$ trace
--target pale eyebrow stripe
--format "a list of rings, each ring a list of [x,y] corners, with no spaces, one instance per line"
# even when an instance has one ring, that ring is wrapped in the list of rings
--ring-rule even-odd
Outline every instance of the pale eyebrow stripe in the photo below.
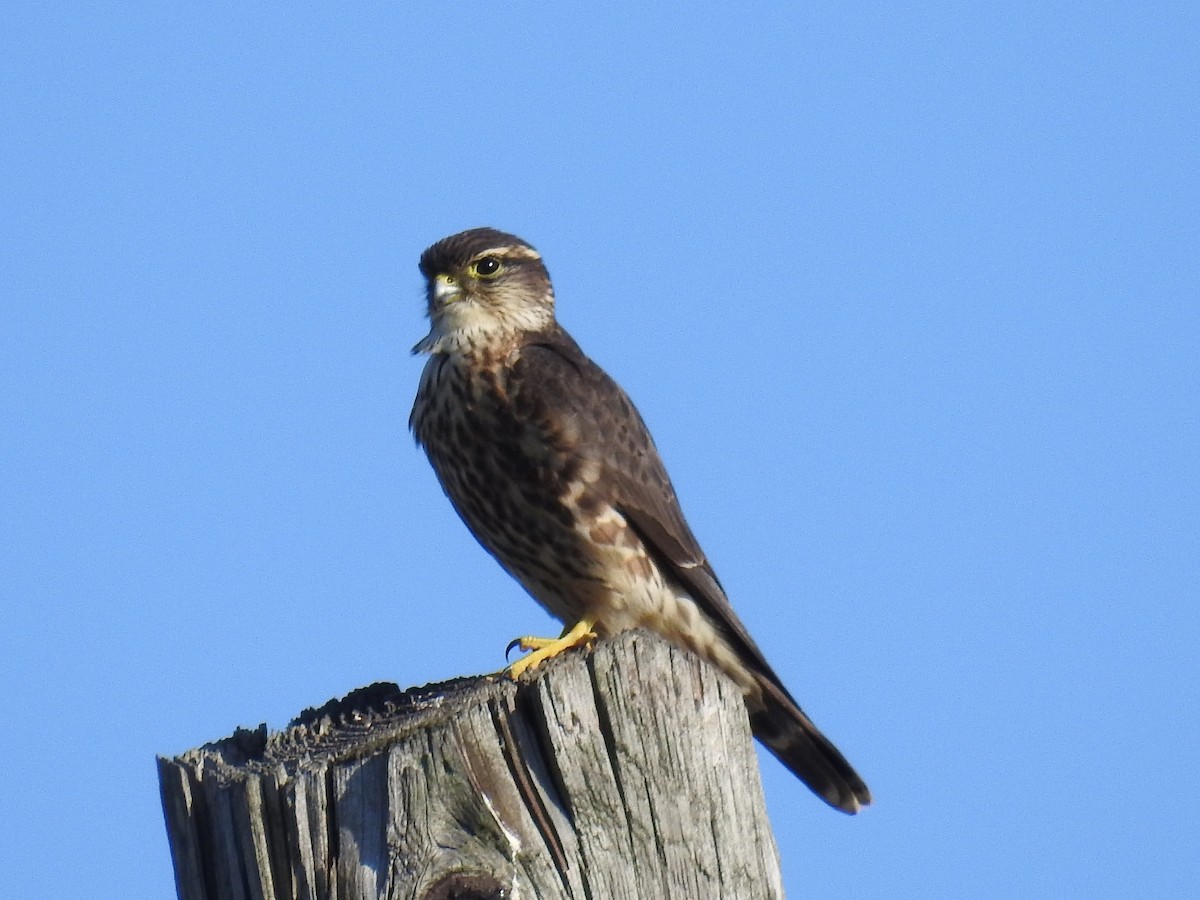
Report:
[[[541,259],[540,255],[533,249],[522,245],[503,245],[505,246],[494,247],[478,253],[472,257],[472,261],[476,261],[482,258],[490,255],[516,257],[527,259],[537,260]]]

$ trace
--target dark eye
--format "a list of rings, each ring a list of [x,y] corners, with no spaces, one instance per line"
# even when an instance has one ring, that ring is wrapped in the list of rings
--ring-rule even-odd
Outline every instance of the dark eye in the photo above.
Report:
[[[497,257],[488,256],[481,259],[474,264],[475,274],[481,277],[489,277],[498,273],[503,265]]]

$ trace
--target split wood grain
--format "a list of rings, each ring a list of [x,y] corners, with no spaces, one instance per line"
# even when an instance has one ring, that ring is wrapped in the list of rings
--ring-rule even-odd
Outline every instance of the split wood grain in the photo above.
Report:
[[[756,757],[742,699],[730,681],[700,660],[650,634],[634,632],[552,661],[516,684],[498,675],[472,678],[402,692],[394,685],[372,685],[302,715],[285,730],[269,735],[264,725],[158,762],[163,804],[180,900],[374,900],[678,898],[782,898],[777,851],[766,817]]]

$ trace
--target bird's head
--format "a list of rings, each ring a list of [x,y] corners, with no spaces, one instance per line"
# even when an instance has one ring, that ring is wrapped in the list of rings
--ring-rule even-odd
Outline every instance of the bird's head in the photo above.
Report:
[[[421,256],[419,267],[426,281],[427,313],[431,323],[430,333],[414,348],[415,352],[464,352],[485,349],[502,350],[523,334],[545,330],[554,324],[554,297],[549,275],[537,251],[522,239],[490,228],[476,228],[444,238],[427,249]]]

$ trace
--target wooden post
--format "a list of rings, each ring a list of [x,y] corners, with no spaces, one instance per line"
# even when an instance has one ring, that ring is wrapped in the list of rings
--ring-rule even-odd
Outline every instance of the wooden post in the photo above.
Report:
[[[401,692],[395,685],[377,684],[303,714],[284,731],[269,735],[264,725],[157,763],[180,900],[380,900],[436,900],[498,898],[779,898],[782,892],[776,847],[769,828],[745,709],[738,691],[725,677],[693,656],[647,633],[631,633],[599,644],[593,651],[565,653],[516,685],[505,676],[482,676]]]

